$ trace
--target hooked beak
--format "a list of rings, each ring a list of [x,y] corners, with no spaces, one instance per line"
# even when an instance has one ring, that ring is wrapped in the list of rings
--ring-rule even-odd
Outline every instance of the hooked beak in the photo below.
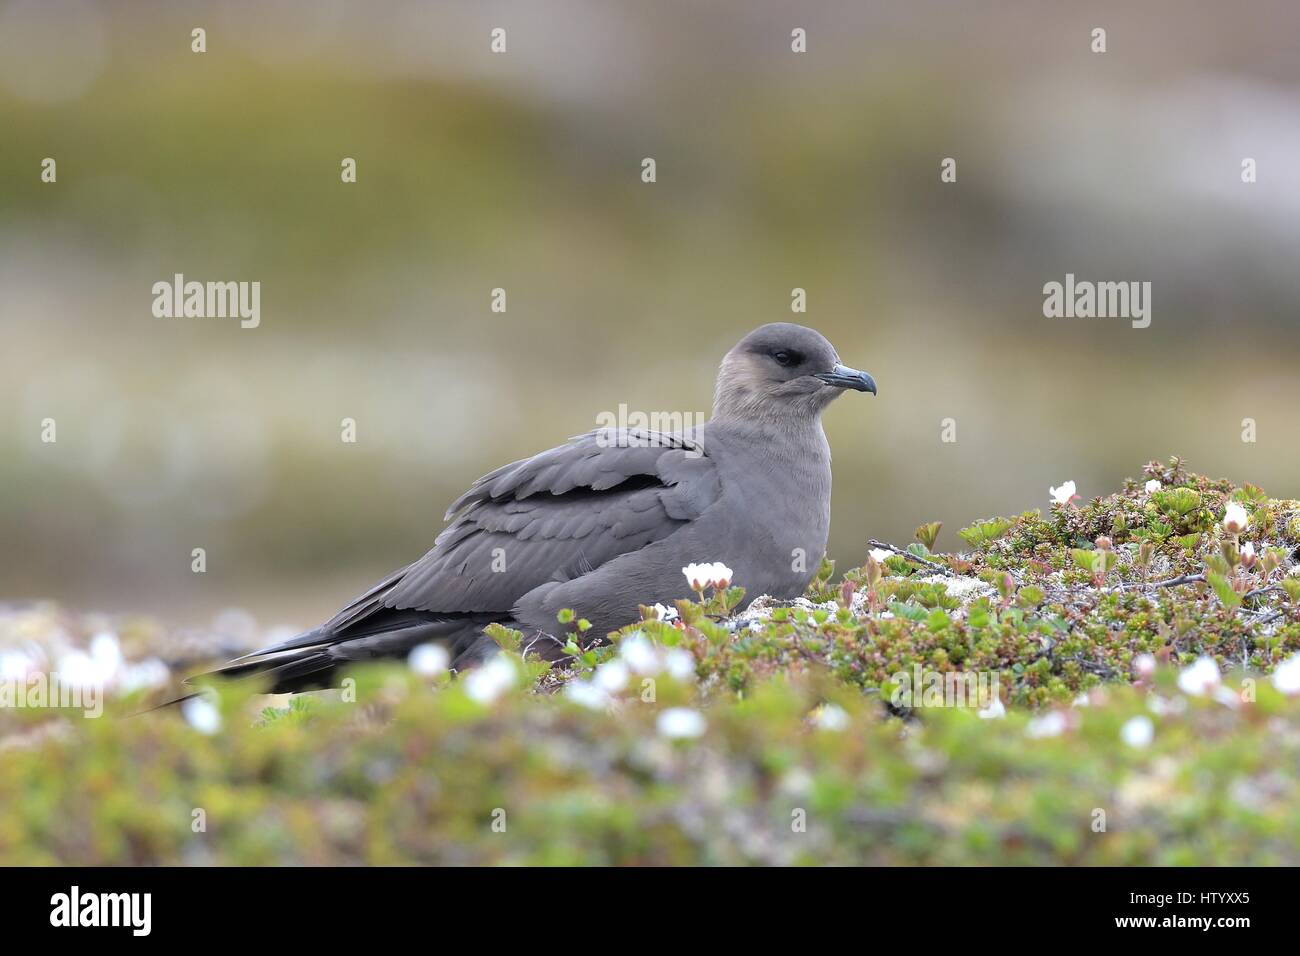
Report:
[[[869,392],[877,395],[877,387],[873,378],[867,373],[837,363],[830,372],[816,373],[815,377],[831,386]]]

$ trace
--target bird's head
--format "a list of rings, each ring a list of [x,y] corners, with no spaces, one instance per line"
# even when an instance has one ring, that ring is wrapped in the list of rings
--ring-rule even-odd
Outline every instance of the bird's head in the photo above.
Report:
[[[847,390],[876,393],[876,384],[869,374],[842,364],[834,348],[824,336],[812,329],[790,323],[773,323],[760,327],[747,335],[726,354],[720,366],[715,393],[714,417],[784,421],[802,418],[815,418],[836,398]]]

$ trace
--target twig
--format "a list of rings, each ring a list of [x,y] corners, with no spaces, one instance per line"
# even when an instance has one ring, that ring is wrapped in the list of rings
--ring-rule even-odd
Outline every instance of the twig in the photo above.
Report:
[[[1242,598],[1243,602],[1251,598],[1270,593],[1281,593],[1285,590],[1277,585],[1267,585],[1252,589],[1243,594]]]
[[[1146,581],[1138,581],[1122,582],[1113,588],[1108,589],[1111,593],[1137,589],[1142,590],[1175,586],[1187,584],[1202,583],[1207,580],[1204,573],[1187,574],[1165,580],[1152,582]]]
[[[868,543],[871,547],[883,549],[929,568],[939,574],[951,577],[958,576],[944,565],[920,557],[905,549],[901,549],[891,544],[874,539],[870,539]]]
[[[1148,586],[1156,588],[1176,586],[1185,584],[1198,583],[1204,583],[1207,579],[1205,573],[1197,573],[1195,574],[1188,574],[1165,580],[1152,583]]]

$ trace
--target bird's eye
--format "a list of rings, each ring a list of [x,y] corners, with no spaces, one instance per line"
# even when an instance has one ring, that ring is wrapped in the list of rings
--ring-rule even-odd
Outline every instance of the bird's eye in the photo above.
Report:
[[[778,350],[771,355],[775,361],[781,366],[786,367],[799,364],[803,359],[798,353],[786,350]]]

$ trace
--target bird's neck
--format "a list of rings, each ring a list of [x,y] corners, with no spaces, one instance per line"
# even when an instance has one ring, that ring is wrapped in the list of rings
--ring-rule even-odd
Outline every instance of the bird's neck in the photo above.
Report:
[[[720,426],[732,434],[744,437],[756,447],[762,447],[769,456],[806,462],[824,459],[829,464],[829,446],[822,426],[820,414],[796,416],[762,416],[732,415],[716,412],[710,423],[715,429]]]

